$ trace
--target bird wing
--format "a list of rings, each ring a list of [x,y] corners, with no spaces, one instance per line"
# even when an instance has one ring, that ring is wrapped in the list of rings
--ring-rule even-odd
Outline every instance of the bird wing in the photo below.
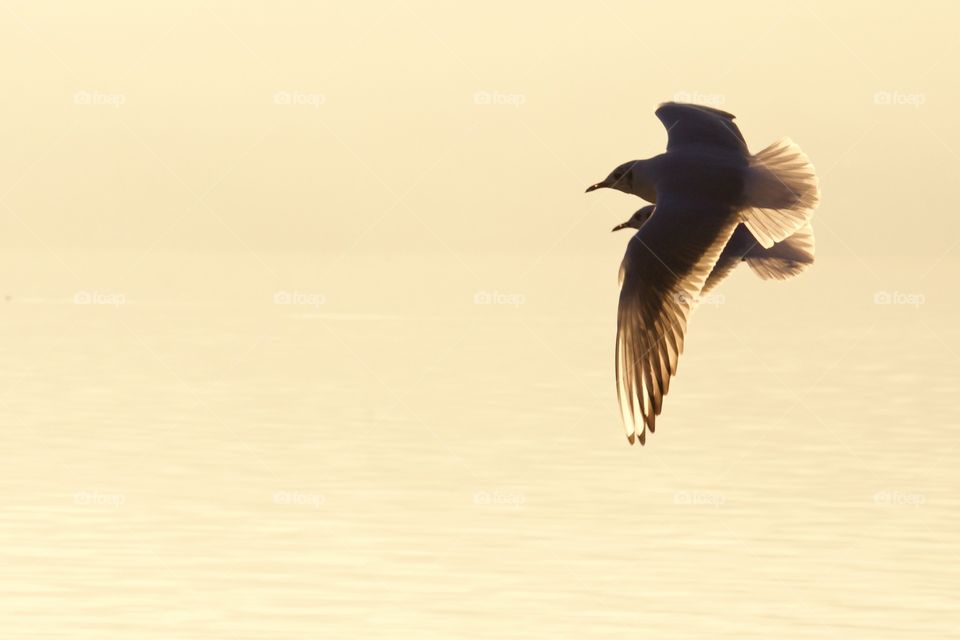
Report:
[[[732,272],[745,258],[749,253],[757,248],[762,248],[746,227],[742,224],[737,226],[717,260],[704,285],[701,296],[712,290]]]
[[[742,261],[746,261],[750,267],[760,278],[782,280],[792,278],[808,268],[814,262],[815,246],[812,226],[808,222],[793,235],[767,249],[762,246],[745,225],[738,225],[720,255],[701,292],[701,296],[712,290],[734,270]]]
[[[735,150],[744,153],[748,153],[747,145],[742,134],[734,121],[735,116],[727,112],[699,105],[671,102],[667,102],[660,105],[655,114],[667,129],[668,135],[667,150],[686,145],[709,146]]]
[[[737,224],[735,210],[664,196],[657,205],[657,211],[629,242],[621,268],[622,283],[619,302],[616,347],[616,372],[618,399],[628,439],[632,444],[636,438],[644,445],[647,429],[654,433],[656,416],[661,412],[663,396],[668,392],[671,377],[676,374],[678,358],[682,352],[688,319],[707,278]]]
[[[796,232],[785,240],[775,244],[769,249],[763,248],[758,242],[754,241],[754,245],[745,255],[746,262],[757,275],[763,279],[771,279],[782,280],[790,278],[800,273],[813,264],[815,256],[815,243],[812,225],[808,222]]]

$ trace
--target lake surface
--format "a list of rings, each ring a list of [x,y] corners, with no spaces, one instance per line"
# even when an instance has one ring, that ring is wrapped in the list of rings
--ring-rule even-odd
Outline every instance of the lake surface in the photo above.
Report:
[[[289,264],[260,280],[244,272],[220,279],[191,264],[143,285],[116,264],[83,272],[99,275],[79,282],[51,276],[32,290],[12,292],[2,307],[0,402],[4,459],[2,474],[0,628],[17,629],[16,637],[126,638],[513,637],[519,638],[726,637],[947,637],[960,628],[960,513],[957,441],[960,337],[950,282],[910,276],[903,291],[924,294],[922,304],[895,295],[903,280],[834,268],[779,287],[737,273],[716,303],[698,311],[658,429],[643,448],[626,444],[615,405],[612,365],[616,259],[588,269],[589,259],[568,258],[572,281],[548,285],[553,266],[514,283],[506,266],[473,265],[482,282],[457,281],[411,260],[355,271],[352,263],[298,271]],[[873,301],[879,286],[891,290],[890,305]],[[583,283],[603,272],[602,287]]]

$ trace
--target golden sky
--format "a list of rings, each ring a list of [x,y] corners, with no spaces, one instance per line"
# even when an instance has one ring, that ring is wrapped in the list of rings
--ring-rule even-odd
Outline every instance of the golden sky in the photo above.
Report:
[[[402,0],[369,4],[284,2],[250,3],[5,2],[0,12],[0,53],[6,61],[0,105],[0,243],[8,249],[163,249],[341,252],[524,252],[543,242],[559,251],[605,249],[610,229],[641,203],[620,193],[583,194],[583,189],[622,161],[661,152],[666,135],[652,113],[659,102],[680,97],[733,111],[753,151],[787,134],[809,154],[822,178],[823,202],[816,219],[820,253],[871,255],[944,253],[960,229],[952,196],[959,160],[956,10],[945,3],[702,3],[687,5],[607,1],[590,4],[491,2],[478,5]]]

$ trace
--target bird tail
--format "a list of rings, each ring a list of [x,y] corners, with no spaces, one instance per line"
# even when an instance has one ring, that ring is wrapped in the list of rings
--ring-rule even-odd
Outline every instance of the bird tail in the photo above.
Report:
[[[744,258],[748,265],[760,278],[782,280],[790,278],[805,270],[814,263],[815,246],[812,226],[808,223],[791,236],[768,249],[756,245],[748,252]]]
[[[763,247],[768,249],[791,236],[809,222],[819,201],[819,184],[813,165],[803,151],[788,138],[784,138],[750,157],[744,188],[744,207],[740,212],[741,220]]]

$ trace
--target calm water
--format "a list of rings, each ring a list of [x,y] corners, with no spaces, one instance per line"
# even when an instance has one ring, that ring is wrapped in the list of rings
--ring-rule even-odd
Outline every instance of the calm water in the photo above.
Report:
[[[131,290],[121,305],[72,303],[69,285],[58,295],[13,298],[4,304],[0,404],[4,456],[0,625],[18,637],[160,638],[477,637],[946,637],[960,626],[956,428],[960,377],[954,364],[960,336],[939,288],[927,284],[925,305],[874,305],[869,283],[823,301],[814,287],[775,294],[767,310],[748,300],[759,291],[747,277],[732,283],[724,303],[698,311],[678,377],[648,447],[628,447],[618,422],[612,383],[612,312],[614,281],[587,300],[545,293],[531,280],[506,304],[474,305],[472,283],[450,306],[397,305],[397,312],[338,303],[335,289],[275,305],[269,284],[248,298],[178,300]]]

